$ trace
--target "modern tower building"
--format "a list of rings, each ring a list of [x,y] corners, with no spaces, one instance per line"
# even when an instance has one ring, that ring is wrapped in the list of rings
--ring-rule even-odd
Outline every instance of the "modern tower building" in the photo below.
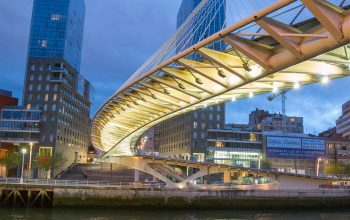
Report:
[[[174,117],[160,124],[160,152],[161,156],[170,157],[175,157],[183,159],[194,159],[200,161],[204,161],[207,148],[207,129],[220,129],[224,128],[225,122],[225,104],[219,104]],[[177,41],[177,53],[188,48],[209,36],[221,30],[225,25],[225,14],[226,0],[219,0],[209,4],[210,10],[206,10],[200,14],[189,24],[192,26],[188,29],[192,31],[192,33],[187,33],[192,36],[189,39],[184,36],[185,40],[180,37]],[[177,28],[180,28],[181,26],[201,2],[201,0],[183,0],[177,17]],[[213,49],[222,50],[223,47],[220,43],[215,45]],[[193,55],[190,59],[198,60],[202,58],[198,55]]]
[[[192,21],[186,21],[191,15],[191,14],[202,1],[203,0],[183,0],[178,13],[177,18],[177,29],[179,29],[184,23],[188,22],[186,30],[190,30],[190,33],[185,33],[177,39],[177,52],[180,52],[188,48],[202,40],[206,38],[219,31],[225,27],[226,0],[219,0],[213,1],[207,4],[208,9],[204,11],[200,11],[198,15],[191,17]],[[218,50],[223,50],[225,45],[222,41],[221,43],[216,43],[209,48],[213,49]],[[198,54],[194,54],[191,58],[197,60],[202,58]]]
[[[85,7],[84,0],[34,0],[26,70],[23,103],[28,108],[37,107],[42,110],[42,116],[41,135],[38,149],[32,149],[36,152],[45,152],[52,155],[58,152],[62,152],[66,159],[65,167],[74,162],[85,161],[89,142],[90,109],[92,93],[93,90],[91,85],[79,72],[80,68],[85,12]],[[55,175],[60,170],[55,170]]]
[[[350,139],[350,100],[349,100],[342,105],[342,115],[337,119],[336,124],[336,132],[340,134],[345,138]]]

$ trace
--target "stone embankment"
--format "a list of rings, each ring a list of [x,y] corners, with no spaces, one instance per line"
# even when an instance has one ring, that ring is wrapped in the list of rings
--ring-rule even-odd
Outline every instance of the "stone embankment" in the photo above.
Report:
[[[331,208],[350,207],[350,191],[346,190],[299,191],[290,191],[268,190],[270,191],[254,190],[247,191],[241,190],[176,190],[154,189],[129,189],[129,190],[105,188],[94,189],[92,188],[54,188],[53,207],[102,207],[125,208],[136,207],[149,208],[153,207],[176,208],[182,209],[186,208],[216,209],[249,208],[255,209],[264,208],[317,208],[324,207]]]
[[[59,207],[86,208],[94,207],[107,208],[158,208],[181,209],[230,209],[291,208],[334,208],[350,207],[350,190],[327,190],[301,191],[295,190],[291,191],[283,190],[240,190],[236,189],[224,190],[199,190],[148,188],[119,188],[115,186],[70,186],[48,185],[22,184],[2,184],[0,187],[0,206],[5,207],[26,207],[30,208],[34,207],[51,208]]]

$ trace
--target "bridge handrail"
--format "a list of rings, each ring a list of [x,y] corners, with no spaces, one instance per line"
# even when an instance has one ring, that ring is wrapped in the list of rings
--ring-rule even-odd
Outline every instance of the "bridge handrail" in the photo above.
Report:
[[[165,185],[165,183],[159,182],[142,183],[140,182],[121,182],[117,183],[108,181],[96,181],[84,180],[52,179],[35,179],[25,178],[23,179],[23,183],[20,182],[20,178],[4,177],[0,177],[0,185],[16,185],[20,184],[27,185],[50,186],[92,186],[103,187],[126,188],[163,188]]]

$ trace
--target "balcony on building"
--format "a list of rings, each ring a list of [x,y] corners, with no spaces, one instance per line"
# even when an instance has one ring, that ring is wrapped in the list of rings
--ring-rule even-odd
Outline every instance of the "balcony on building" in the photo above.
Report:
[[[65,67],[62,65],[54,65],[56,66],[51,66],[49,67],[49,71],[53,73],[65,73],[63,74],[69,75],[69,70]]]

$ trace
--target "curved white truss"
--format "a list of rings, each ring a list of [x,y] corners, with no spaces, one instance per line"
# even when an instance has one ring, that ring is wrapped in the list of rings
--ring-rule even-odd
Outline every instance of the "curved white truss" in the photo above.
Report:
[[[108,151],[108,155],[132,155],[135,141],[144,131],[162,121],[183,113],[215,104],[279,90],[291,88],[336,78],[349,76],[349,62],[348,45],[350,41],[350,11],[345,8],[336,6],[329,1],[319,0],[282,0],[217,33],[147,71],[135,76],[125,84],[101,106],[93,119],[91,131],[91,136],[94,146],[104,151]],[[302,13],[306,9],[312,16],[293,25],[278,19],[277,15],[289,12],[294,6],[298,8],[293,15]],[[223,41],[229,47],[223,52],[210,49],[209,45]],[[203,59],[197,61],[190,58],[193,53],[199,54]]]

